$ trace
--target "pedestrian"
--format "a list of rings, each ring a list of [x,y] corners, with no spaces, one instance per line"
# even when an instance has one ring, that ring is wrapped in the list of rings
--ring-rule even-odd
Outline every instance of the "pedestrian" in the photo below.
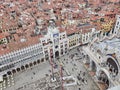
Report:
[[[85,76],[85,72],[83,72],[83,76]]]
[[[87,81],[86,79],[86,83],[87,85]]]
[[[33,72],[33,75],[35,75],[35,72]]]
[[[80,75],[81,73],[83,71],[80,71]]]
[[[82,80],[83,84],[84,82],[84,77]]]
[[[72,70],[73,71],[74,71],[73,67]]]

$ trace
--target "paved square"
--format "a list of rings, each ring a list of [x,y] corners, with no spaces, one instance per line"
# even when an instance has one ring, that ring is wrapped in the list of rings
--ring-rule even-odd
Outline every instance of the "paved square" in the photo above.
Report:
[[[14,77],[15,85],[12,86],[8,88],[4,89],[5,90],[62,90],[61,76],[61,72],[60,65],[64,66],[63,67],[62,71],[63,75],[63,77],[69,76],[73,76],[77,81],[77,84],[72,86],[64,87],[64,90],[99,90],[99,89],[96,84],[90,76],[84,66],[81,52],[78,51],[76,47],[75,49],[72,50],[67,54],[60,58],[55,60],[54,63],[56,64],[56,68],[53,69],[54,73],[55,82],[52,82],[51,79],[52,75],[51,68],[52,68],[49,62],[45,62],[33,67],[28,69],[24,71],[22,71],[14,75]]]

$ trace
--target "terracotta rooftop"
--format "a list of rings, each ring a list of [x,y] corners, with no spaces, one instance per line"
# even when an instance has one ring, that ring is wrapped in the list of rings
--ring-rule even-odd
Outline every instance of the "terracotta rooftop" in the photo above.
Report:
[[[94,27],[98,29],[96,30],[100,30],[101,26],[101,22],[95,22],[93,21],[98,21],[102,18],[104,18],[105,22],[104,23],[109,22],[107,21],[114,19],[115,21],[115,15],[120,13],[120,8],[119,4],[114,4],[120,0],[110,0],[106,1],[106,3],[103,3],[104,0],[88,0],[90,5],[86,7],[80,7],[80,5],[84,5],[86,4],[85,0],[51,0],[47,1],[35,0],[30,1],[28,0],[2,0],[0,4],[0,26],[2,26],[2,28],[0,28],[0,33],[1,32],[1,30],[5,30],[17,27],[17,26],[20,28],[17,28],[16,33],[17,34],[12,35],[15,37],[16,41],[8,44],[8,48],[10,46],[11,48],[14,47],[14,43],[16,45],[14,50],[17,49],[28,46],[28,45],[37,43],[39,38],[42,36],[31,37],[31,34],[33,34],[35,29],[35,27],[40,27],[40,28],[41,31],[46,30],[46,29],[49,25],[49,20],[51,20],[52,19],[54,20],[57,27],[59,27],[60,31],[61,32],[66,31],[68,35],[76,32],[81,31],[82,33],[89,32],[90,28]],[[19,42],[20,40],[23,36],[25,37],[27,41],[25,42]],[[76,23],[69,24],[68,20],[74,20],[75,22]],[[98,8],[101,8],[101,10],[97,12],[94,10]],[[105,4],[110,1],[115,3]],[[95,14],[87,13],[90,11],[97,14]],[[0,38],[3,38],[3,35],[1,34],[0,34]],[[4,35],[10,35],[9,33],[8,33]],[[31,41],[29,39],[33,40],[33,42],[29,42]],[[103,16],[99,16],[102,14],[104,14]],[[91,25],[86,25],[89,23]],[[18,47],[17,46],[16,48],[17,44],[19,44]],[[109,15],[113,15],[112,17]],[[57,19],[53,19],[54,17]],[[90,10],[87,9],[89,8]],[[65,24],[62,23],[64,22]],[[39,3],[39,7],[38,5]]]
[[[5,37],[11,35],[7,32],[3,32],[5,33],[0,33],[0,39],[5,38]]]

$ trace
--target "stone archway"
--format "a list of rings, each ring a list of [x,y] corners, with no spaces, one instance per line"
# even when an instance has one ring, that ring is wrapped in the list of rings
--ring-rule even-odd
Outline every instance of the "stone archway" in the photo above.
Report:
[[[16,72],[15,68],[14,70],[13,68],[12,73],[15,74]]]
[[[35,61],[32,63],[35,65],[38,63]]]
[[[119,65],[117,60],[112,57],[108,57],[106,63],[107,67],[108,67],[110,72],[113,73],[114,73],[115,76],[118,75],[119,71]]]
[[[59,51],[56,51],[55,54],[55,58],[59,57]]]
[[[26,68],[23,66],[21,66],[21,70],[24,70]]]
[[[39,58],[37,61],[38,65],[40,62]]]
[[[20,70],[20,68],[15,69],[19,72]]]
[[[104,69],[100,69],[98,73],[98,79],[99,83],[100,83],[104,84],[106,89],[108,89],[110,87],[110,83],[109,78],[110,80],[109,72],[108,71]]]
[[[41,62],[44,62],[44,58],[43,59],[42,57]]]
[[[7,72],[8,75],[12,75],[12,72],[10,71]]]
[[[29,68],[29,65],[27,64],[24,66],[27,68]]]
[[[33,65],[33,63],[30,63],[29,66],[32,67]]]

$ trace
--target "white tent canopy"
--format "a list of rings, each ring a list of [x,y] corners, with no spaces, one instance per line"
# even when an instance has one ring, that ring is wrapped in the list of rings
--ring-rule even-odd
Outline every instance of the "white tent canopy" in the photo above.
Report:
[[[110,90],[120,90],[120,85],[114,87],[107,89]]]
[[[3,80],[3,76],[0,75],[0,82],[4,81]]]

